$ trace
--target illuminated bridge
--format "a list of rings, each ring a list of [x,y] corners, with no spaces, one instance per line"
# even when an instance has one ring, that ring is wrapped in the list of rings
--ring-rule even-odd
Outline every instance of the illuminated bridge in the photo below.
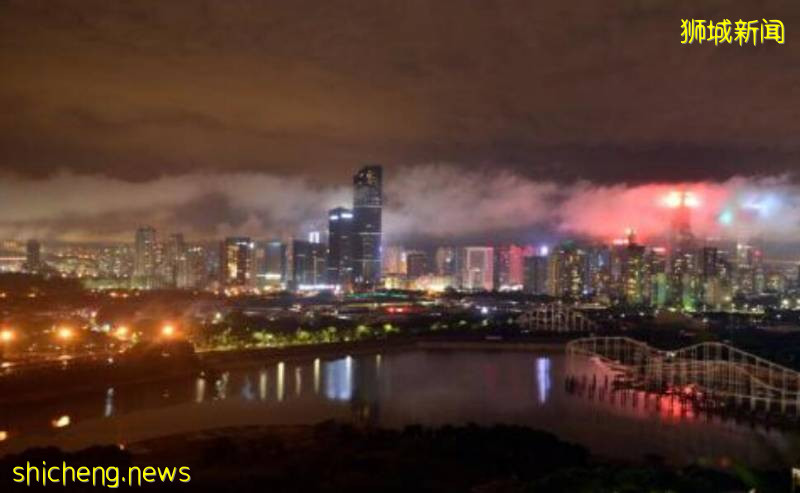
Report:
[[[596,329],[596,323],[579,310],[559,303],[543,303],[534,306],[521,314],[517,319],[518,325],[532,331],[567,332],[589,332]]]
[[[715,342],[708,342],[690,346],[674,351],[664,351],[653,348],[642,342],[626,337],[587,337],[568,342],[566,351],[569,356],[581,356],[598,359],[604,363],[630,384],[650,391],[679,393],[697,398],[714,405],[722,403],[729,406],[743,406],[755,410],[789,412],[800,415],[800,373],[728,345]]]

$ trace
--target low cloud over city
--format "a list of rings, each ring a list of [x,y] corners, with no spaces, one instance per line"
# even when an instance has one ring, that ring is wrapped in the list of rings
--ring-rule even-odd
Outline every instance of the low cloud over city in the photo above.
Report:
[[[623,236],[626,228],[634,228],[642,238],[655,239],[668,233],[677,195],[685,192],[691,209],[693,229],[699,237],[758,238],[766,236],[775,241],[800,241],[800,208],[798,188],[787,176],[756,178],[735,177],[724,181],[625,185],[598,185],[585,180],[566,183],[531,179],[514,172],[491,169],[467,171],[456,165],[436,164],[394,169],[386,175],[385,232],[393,242],[411,238],[455,240],[480,237],[490,242],[494,233],[501,232],[523,242],[541,234],[575,234],[606,240]],[[215,174],[188,174],[135,182],[90,175],[59,174],[46,179],[11,177],[0,182],[0,234],[9,238],[37,237],[55,240],[131,240],[132,231],[141,224],[152,224],[163,232],[180,231],[195,239],[212,239],[237,234],[266,238],[300,234],[312,230],[326,230],[326,210],[353,203],[348,175],[338,185],[320,184],[309,179],[250,172]]]

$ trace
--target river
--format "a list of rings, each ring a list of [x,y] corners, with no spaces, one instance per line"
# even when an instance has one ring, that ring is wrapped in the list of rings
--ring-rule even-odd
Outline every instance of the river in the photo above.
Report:
[[[53,445],[72,450],[103,442],[135,446],[136,442],[166,435],[232,426],[291,424],[310,424],[333,418],[393,427],[415,424],[436,425],[474,423],[491,425],[496,423],[519,424],[551,432],[566,440],[580,443],[599,455],[632,459],[655,453],[676,464],[698,463],[722,467],[738,462],[753,465],[794,464],[799,457],[793,433],[711,417],[669,400],[639,393],[603,391],[603,369],[591,360],[568,360],[562,353],[514,351],[418,350],[260,365],[228,371],[210,378],[188,378],[120,387],[26,403],[4,405],[0,411],[0,454],[19,451],[32,446]],[[582,375],[598,375],[596,391],[568,392],[564,383],[569,369]]]

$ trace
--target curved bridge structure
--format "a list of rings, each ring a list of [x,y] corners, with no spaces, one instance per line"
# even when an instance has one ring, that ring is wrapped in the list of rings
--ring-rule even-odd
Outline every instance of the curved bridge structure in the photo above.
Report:
[[[517,319],[518,325],[529,330],[536,331],[563,332],[589,332],[597,328],[596,323],[588,318],[585,314],[578,310],[569,306],[558,303],[543,303],[530,308],[521,314]]]
[[[716,404],[747,406],[754,410],[789,412],[800,414],[800,373],[728,345],[716,342],[707,342],[672,351],[664,351],[653,348],[642,342],[626,337],[587,337],[568,342],[566,350],[569,356],[581,356],[598,359],[614,370],[631,385],[641,387],[649,391],[679,393]]]

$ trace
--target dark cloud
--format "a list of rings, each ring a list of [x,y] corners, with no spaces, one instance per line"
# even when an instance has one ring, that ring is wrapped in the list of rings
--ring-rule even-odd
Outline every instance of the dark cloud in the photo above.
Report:
[[[700,180],[792,172],[800,155],[796,108],[799,44],[793,41],[794,26],[800,25],[800,5],[794,0],[763,2],[660,0],[537,2],[519,0],[293,1],[222,0],[149,2],[90,0],[3,0],[0,6],[0,170],[42,178],[63,170],[145,181],[168,175],[256,171],[279,175],[304,175],[324,183],[343,183],[360,162],[381,162],[393,168],[443,160],[468,169],[504,167],[536,179],[642,182]],[[779,18],[787,25],[787,44],[752,47],[681,46],[679,40],[681,17],[746,19]]]

